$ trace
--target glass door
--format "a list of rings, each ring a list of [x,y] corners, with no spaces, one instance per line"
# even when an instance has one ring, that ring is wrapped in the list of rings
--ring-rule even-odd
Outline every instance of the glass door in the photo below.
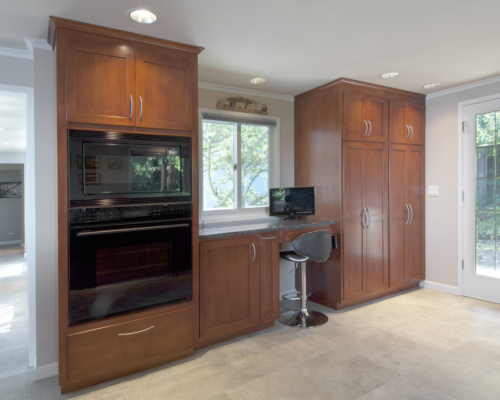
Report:
[[[467,296],[500,303],[500,99],[471,105],[463,108],[464,129],[463,142],[464,225],[464,295]]]

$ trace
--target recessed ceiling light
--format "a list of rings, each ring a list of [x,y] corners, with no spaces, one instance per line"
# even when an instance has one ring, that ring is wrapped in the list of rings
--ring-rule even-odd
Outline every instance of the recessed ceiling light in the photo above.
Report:
[[[3,131],[4,129],[5,128],[0,128],[0,131]]]
[[[423,86],[424,88],[429,89],[434,88],[442,85],[439,83],[433,83],[431,84],[427,84]]]
[[[1,143],[4,145],[10,145],[10,143]]]
[[[263,84],[266,80],[264,78],[258,77],[256,78],[254,78],[249,81],[253,84]]]
[[[150,24],[155,23],[158,19],[157,15],[147,10],[141,9],[137,9],[139,10],[134,10],[129,13],[130,18],[139,23],[146,24]]]
[[[382,78],[388,79],[386,78],[392,78],[396,77],[400,75],[398,72],[390,72],[392,73],[387,73],[382,75]]]

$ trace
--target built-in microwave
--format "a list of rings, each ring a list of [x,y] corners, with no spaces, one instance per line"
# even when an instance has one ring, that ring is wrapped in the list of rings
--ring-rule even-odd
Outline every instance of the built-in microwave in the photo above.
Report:
[[[122,133],[114,132],[98,132],[75,130],[69,130],[68,150],[69,192],[69,207],[107,207],[127,204],[187,202],[192,201],[191,192],[191,176],[192,172],[191,153],[191,139],[187,137]]]

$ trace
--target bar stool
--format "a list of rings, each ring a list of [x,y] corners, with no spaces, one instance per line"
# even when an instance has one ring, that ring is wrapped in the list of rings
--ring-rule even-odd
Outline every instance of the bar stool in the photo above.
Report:
[[[307,328],[319,327],[328,321],[328,317],[324,314],[319,312],[307,310],[306,271],[306,261],[311,260],[318,262],[323,262],[327,260],[332,249],[332,237],[329,231],[324,230],[306,233],[300,236],[293,241],[293,247],[294,251],[282,252],[279,257],[295,263],[295,270],[300,263],[301,271],[301,291],[296,294],[300,294],[301,306],[301,311],[288,311],[280,315],[279,321],[284,324],[292,327]]]

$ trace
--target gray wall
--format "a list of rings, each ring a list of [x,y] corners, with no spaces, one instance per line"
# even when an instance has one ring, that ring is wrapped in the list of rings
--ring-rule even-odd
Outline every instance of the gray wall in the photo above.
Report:
[[[439,185],[439,197],[426,197],[426,280],[432,282],[458,288],[459,280],[459,235],[461,231],[459,209],[461,198],[461,184],[459,180],[459,165],[462,156],[459,152],[459,143],[462,139],[459,132],[458,111],[458,103],[500,93],[500,82],[497,82],[427,99],[426,104],[426,185]]]
[[[0,56],[0,84],[23,86],[33,87],[34,83],[34,61],[30,59],[18,58],[16,57]]]
[[[0,198],[0,245],[3,242],[19,241],[20,244],[23,240],[23,198]],[[23,182],[23,172],[21,169],[13,170],[0,170],[0,183],[7,182]],[[9,235],[14,232],[13,236]]]

